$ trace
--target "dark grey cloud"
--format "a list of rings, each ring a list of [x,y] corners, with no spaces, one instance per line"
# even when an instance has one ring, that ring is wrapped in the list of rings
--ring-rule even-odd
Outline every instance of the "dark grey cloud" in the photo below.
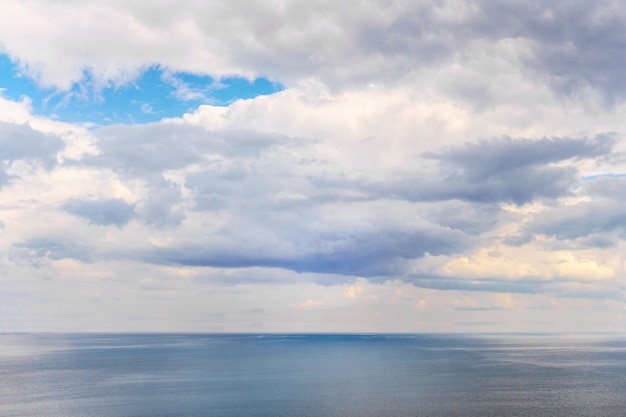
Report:
[[[382,229],[376,232],[328,233],[308,236],[309,245],[302,242],[290,242],[297,248],[294,253],[281,253],[266,247],[262,250],[251,251],[235,246],[212,247],[208,245],[182,246],[174,248],[156,250],[147,256],[151,262],[159,263],[163,262],[189,266],[204,266],[234,268],[251,267],[277,267],[299,272],[310,272],[371,277],[381,276],[385,277],[405,273],[407,261],[423,257],[427,253],[436,255],[458,252],[467,245],[466,237],[462,233],[440,228],[433,227],[429,229],[415,230],[396,230]]]
[[[436,196],[479,202],[487,202],[500,201],[524,204],[541,197],[554,198],[567,194],[577,179],[577,170],[571,166],[555,166],[550,164],[571,160],[593,158],[605,155],[610,152],[614,141],[610,136],[598,136],[593,139],[545,138],[537,140],[504,138],[482,142],[450,149],[439,154],[430,153],[424,156],[440,161],[444,176],[441,184],[438,184],[438,190],[430,190]]]
[[[65,202],[61,208],[67,212],[86,219],[92,224],[101,225],[114,225],[121,227],[125,225],[135,215],[134,210],[134,205],[129,204],[122,199],[81,200],[75,199]]]
[[[451,148],[441,153],[429,153],[425,156],[445,162],[452,166],[460,168],[471,179],[482,179],[494,176],[507,171],[513,171],[531,166],[545,165],[570,159],[584,159],[602,156],[610,152],[615,139],[608,135],[599,135],[592,139],[546,138],[535,140],[522,138],[516,139],[508,137],[468,144],[464,146]]]
[[[623,23],[626,16],[626,7],[621,3],[608,0],[591,2],[581,1],[553,1],[537,3],[527,2],[492,2],[484,0],[481,5],[483,16],[480,26],[484,31],[527,38],[533,41],[534,57],[526,62],[528,66],[544,76],[557,91],[567,94],[575,94],[584,88],[590,87],[596,89],[609,103],[624,99],[626,92],[626,81],[621,70],[626,62],[622,52],[626,46],[626,29]]]
[[[622,76],[626,61],[623,52],[626,47],[626,5],[611,0],[589,1],[572,1],[556,0],[539,2],[478,0],[466,2],[469,13],[459,19],[441,20],[433,4],[409,3],[390,19],[379,19],[360,23],[355,31],[351,32],[352,43],[362,55],[360,60],[351,53],[352,61],[362,63],[362,76],[356,68],[357,80],[379,80],[385,77],[399,77],[421,67],[441,63],[458,61],[469,49],[471,42],[479,40],[493,45],[500,40],[524,40],[531,48],[531,54],[522,59],[525,71],[532,73],[552,87],[559,94],[578,96],[582,89],[593,88],[608,105],[626,99],[626,79]],[[367,65],[366,56],[381,56],[389,65]],[[489,85],[480,85],[479,91],[467,92],[477,100],[488,93]],[[462,60],[472,60],[469,55]]]
[[[540,2],[475,0],[461,3],[465,7],[448,5],[455,17],[446,18],[442,12],[446,5],[441,2],[371,1],[349,6],[324,2],[295,2],[285,9],[285,14],[272,12],[262,7],[254,12],[274,23],[261,26],[254,23],[256,19],[235,4],[230,12],[249,20],[255,43],[236,43],[240,53],[233,54],[233,59],[244,67],[261,68],[274,79],[289,81],[314,77],[319,78],[329,85],[342,87],[356,84],[394,82],[417,70],[433,66],[472,61],[474,51],[470,46],[477,40],[489,47],[500,41],[519,40],[530,46],[531,53],[522,58],[523,69],[549,84],[557,93],[576,96],[583,88],[592,87],[609,103],[625,99],[626,81],[621,73],[626,63],[623,52],[626,46],[626,5],[611,0],[587,1],[550,0]],[[283,42],[290,32],[297,33],[299,42],[293,45]],[[320,17],[325,18],[323,29],[309,30]],[[478,97],[485,92],[476,91],[470,94]],[[481,85],[480,90],[488,89],[490,85]]]
[[[49,170],[53,168],[57,163],[56,154],[64,148],[64,141],[55,135],[43,133],[33,129],[28,125],[23,125],[4,122],[0,122],[0,161],[10,165],[13,161],[20,160],[26,160],[36,163]],[[2,166],[0,168],[0,185],[6,184],[10,179],[10,177]]]
[[[600,135],[591,139],[549,138],[534,140],[521,138],[515,139],[507,137],[453,147],[438,153],[426,153],[423,157],[439,161],[440,171],[437,176],[421,177],[414,176],[388,184],[370,184],[362,187],[371,193],[415,201],[436,201],[456,199],[476,203],[492,203],[503,202],[521,205],[542,198],[556,198],[569,194],[578,180],[578,171],[574,166],[562,163],[570,161],[599,158],[611,152],[614,140],[610,135]]]
[[[529,41],[533,53],[522,61],[527,69],[534,72],[561,94],[577,95],[581,89],[591,87],[600,93],[608,104],[626,98],[626,80],[623,76],[623,68],[626,63],[623,52],[626,47],[626,28],[623,23],[626,18],[626,5],[610,0],[602,0],[593,2],[556,0],[539,2],[475,0],[466,3],[469,12],[465,18],[446,20],[437,17],[436,7],[422,3],[411,4],[392,19],[380,19],[369,25],[363,24],[355,36],[356,43],[364,53],[386,56],[397,65],[397,56],[410,57],[413,65],[429,65],[436,61],[453,60],[472,41],[481,40],[493,43],[508,39]],[[402,68],[403,73],[411,68]]]
[[[582,239],[583,244],[599,247],[611,246],[611,242],[607,233],[614,232],[622,238],[626,238],[626,204],[609,200],[595,200],[570,206],[558,207],[538,216],[523,229],[523,233],[528,239],[532,236],[538,234],[552,237],[563,240],[569,240]]]

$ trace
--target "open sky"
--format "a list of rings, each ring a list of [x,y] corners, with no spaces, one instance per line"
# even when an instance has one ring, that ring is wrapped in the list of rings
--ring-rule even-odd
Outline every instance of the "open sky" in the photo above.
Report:
[[[564,332],[626,331],[626,53],[626,3],[617,1],[370,0],[352,1],[300,0],[160,0],[4,0],[0,17],[0,331],[344,332]]]

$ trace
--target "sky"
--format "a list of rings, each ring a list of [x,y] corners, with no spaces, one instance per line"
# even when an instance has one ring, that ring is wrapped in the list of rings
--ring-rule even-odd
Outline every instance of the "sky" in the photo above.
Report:
[[[512,1],[292,0],[239,1],[5,0],[0,17],[0,331],[93,332],[626,332],[626,76],[626,4],[616,1]]]

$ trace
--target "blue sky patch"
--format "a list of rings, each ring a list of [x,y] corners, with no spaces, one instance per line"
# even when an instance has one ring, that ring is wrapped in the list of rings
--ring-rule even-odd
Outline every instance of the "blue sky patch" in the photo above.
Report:
[[[89,72],[85,70],[82,82],[75,83],[69,91],[60,91],[50,88],[40,88],[35,81],[21,73],[18,66],[10,60],[8,56],[0,54],[0,90],[3,97],[18,101],[25,96],[31,98],[33,114],[46,116],[67,122],[92,123],[99,125],[122,123],[128,124],[154,122],[166,117],[178,117],[197,108],[201,104],[225,106],[238,99],[248,99],[263,95],[267,95],[283,90],[282,86],[265,78],[258,78],[253,81],[238,77],[234,77],[218,80],[204,75],[174,72],[161,67],[150,67],[137,79],[131,83],[117,87],[111,86],[97,90]]]
[[[589,181],[594,180],[600,178],[608,178],[617,179],[626,178],[626,173],[603,173],[605,174],[600,174],[584,176],[580,177],[585,181]]]

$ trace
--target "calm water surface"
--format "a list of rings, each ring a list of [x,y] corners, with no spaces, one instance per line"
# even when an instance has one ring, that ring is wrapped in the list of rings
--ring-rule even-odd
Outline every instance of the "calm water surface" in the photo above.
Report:
[[[435,417],[512,416],[626,416],[626,339],[616,339],[512,336],[506,337],[486,337],[411,335],[85,335],[9,334],[0,336],[0,416],[31,417],[120,417],[281,416],[308,417],[431,416]]]

